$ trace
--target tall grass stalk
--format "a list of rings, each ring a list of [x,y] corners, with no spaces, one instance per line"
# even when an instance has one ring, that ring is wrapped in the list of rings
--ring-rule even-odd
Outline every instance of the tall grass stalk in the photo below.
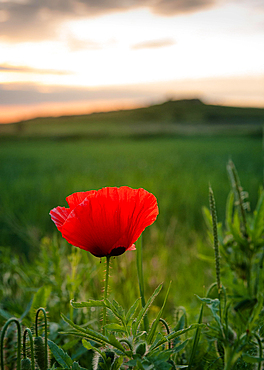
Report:
[[[136,253],[137,272],[138,278],[139,287],[141,300],[142,307],[144,307],[146,304],[144,292],[144,285],[143,270],[143,266],[142,247],[142,237],[141,235],[137,242]],[[149,323],[147,315],[147,313],[144,317],[144,328],[148,333],[149,327]]]
[[[210,185],[209,190],[209,201],[212,219],[213,231],[214,244],[215,258],[216,278],[218,293],[219,301],[220,299],[221,291],[220,270],[220,259],[219,246],[218,239],[217,222],[217,218],[215,201],[213,191]]]
[[[234,163],[230,160],[228,163],[227,168],[231,182],[236,197],[240,212],[241,215],[242,227],[243,234],[245,238],[248,238],[247,229],[247,223],[245,210],[246,204],[244,201],[245,197],[246,197],[241,186],[239,177],[236,169]]]

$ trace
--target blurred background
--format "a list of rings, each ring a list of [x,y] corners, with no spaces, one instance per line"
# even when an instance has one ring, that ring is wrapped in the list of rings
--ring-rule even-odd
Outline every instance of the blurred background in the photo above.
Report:
[[[243,188],[248,192],[252,210],[256,205],[259,189],[263,182],[262,131],[264,112],[264,4],[258,0],[78,0],[11,0],[0,0],[0,128],[0,269],[2,280],[0,316],[7,319],[8,314],[22,315],[33,295],[42,287],[50,287],[43,296],[53,295],[47,302],[52,321],[59,317],[59,309],[67,311],[69,298],[83,299],[100,297],[103,269],[98,259],[65,243],[50,219],[49,210],[57,206],[66,206],[65,197],[74,192],[125,185],[137,188],[142,187],[157,196],[160,212],[158,219],[143,235],[143,254],[147,296],[161,282],[173,281],[167,312],[173,311],[173,307],[185,305],[191,313],[199,304],[193,294],[203,295],[206,288],[214,279],[214,254],[203,219],[202,206],[208,206],[208,187],[210,182],[215,194],[219,220],[224,223],[226,199],[230,190],[226,169],[227,160],[233,160],[240,175]],[[135,253],[128,252],[112,261],[111,293],[127,307],[139,294],[136,284]],[[58,307],[58,299],[66,305]]]
[[[129,1],[121,0],[108,1],[82,0],[55,1],[40,0],[0,0],[0,103],[1,113],[0,122],[9,122],[39,116],[84,113],[120,108],[143,106],[163,101],[169,98],[201,98],[205,103],[263,107],[264,103],[264,53],[263,49],[264,33],[263,27],[264,11],[263,2],[259,0],[136,0]]]

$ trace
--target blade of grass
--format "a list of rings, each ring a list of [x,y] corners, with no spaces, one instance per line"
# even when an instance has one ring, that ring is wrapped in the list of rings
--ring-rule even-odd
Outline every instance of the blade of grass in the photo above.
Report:
[[[142,309],[146,304],[144,293],[144,287],[143,268],[142,248],[142,235],[141,235],[137,242],[136,247],[137,255],[136,253],[137,270],[139,287],[141,299]],[[144,319],[144,329],[147,333],[149,329],[149,323],[147,315],[145,315],[143,321]]]

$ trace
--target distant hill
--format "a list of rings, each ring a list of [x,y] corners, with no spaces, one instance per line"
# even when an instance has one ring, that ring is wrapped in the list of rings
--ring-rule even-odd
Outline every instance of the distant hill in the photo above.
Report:
[[[205,104],[199,99],[185,99],[183,100],[170,100],[160,104],[151,105],[147,107],[128,110],[124,110],[108,112],[93,113],[85,116],[81,116],[82,118],[87,117],[87,121],[92,121],[96,120],[101,121],[114,121],[112,120],[123,122],[153,122],[180,123],[191,123],[195,124],[202,123],[206,123],[210,124],[221,123],[225,124],[236,123],[240,124],[247,123],[264,123],[264,109],[260,108],[251,108],[210,105]]]
[[[234,107],[204,104],[201,100],[197,99],[170,100],[160,104],[152,105],[148,107],[134,109],[95,113],[85,115],[81,115],[54,117],[45,117],[32,119],[11,124],[0,125],[0,137],[5,137],[27,138],[31,137],[60,138],[70,138],[117,136],[139,136],[169,134],[213,134],[238,132],[238,128],[241,134],[259,134],[263,131],[261,127],[264,123],[264,109],[260,108],[252,108]]]

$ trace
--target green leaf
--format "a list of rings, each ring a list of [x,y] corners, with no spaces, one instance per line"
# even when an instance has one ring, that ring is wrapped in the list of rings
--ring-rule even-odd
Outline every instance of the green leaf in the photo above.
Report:
[[[90,340],[94,340],[92,339],[86,334],[80,332],[76,330],[71,330],[73,331],[60,331],[59,334],[67,335],[71,335],[76,336],[81,338],[85,338]],[[97,341],[98,344],[99,342],[99,344],[103,345],[106,343]]]
[[[107,330],[112,331],[122,332],[126,332],[126,330],[124,326],[114,323],[109,323],[111,324],[106,324],[105,327]]]
[[[55,343],[48,339],[48,344],[51,351],[55,359],[59,364],[61,366],[64,368],[68,369],[72,366],[73,362],[69,355],[56,345]]]
[[[114,336],[112,333],[109,337],[104,336],[103,334],[99,333],[94,330],[89,328],[85,328],[85,329],[77,325],[70,320],[65,315],[61,314],[62,317],[64,321],[65,321],[77,331],[69,332],[68,333],[68,334],[77,335],[83,338],[89,339],[101,344],[106,345],[104,344],[109,344],[118,349],[122,352],[125,353],[124,347],[121,344]]]
[[[123,308],[117,301],[113,299],[113,305],[115,308],[117,313],[122,317],[124,317],[124,310]]]
[[[177,346],[175,347],[173,347],[173,353],[177,353],[184,349],[189,341],[191,339],[186,339],[186,340]]]
[[[202,209],[203,216],[208,229],[211,230],[212,228],[212,219],[210,211],[207,207],[203,206]]]
[[[93,350],[97,349],[96,347],[92,346],[90,342],[84,339],[82,341],[82,345],[88,350]]]
[[[174,329],[174,331],[177,331],[183,329],[185,325],[185,319],[186,313],[183,313],[179,320],[178,321]]]
[[[85,348],[88,350],[92,350],[99,353],[105,360],[106,358],[106,357],[104,353],[99,349],[93,346],[92,346],[90,342],[84,339],[82,339],[82,344],[84,347]]]
[[[20,320],[24,319],[28,314],[30,312],[33,301],[33,298],[32,298],[27,305],[26,309],[25,310],[20,317]],[[40,306],[37,308],[42,307],[44,306]]]
[[[111,333],[109,336],[109,343],[113,346],[118,349],[122,352],[125,353],[125,350],[121,343],[117,340],[115,336]]]
[[[153,343],[152,344],[151,348],[155,348],[156,347],[154,346],[166,337],[161,333],[157,333],[157,334]],[[151,350],[150,351],[151,353]]]
[[[132,325],[132,327],[133,335],[136,336],[136,332],[143,318],[147,312],[153,302],[155,298],[159,293],[162,288],[162,284],[160,284],[155,290],[151,297],[149,299],[144,307],[142,307],[139,313],[134,325]]]
[[[138,298],[130,308],[127,313],[126,316],[126,323],[128,323],[133,317],[137,309],[139,304],[140,298]]]
[[[35,318],[35,316],[36,310],[40,307],[46,307],[47,305],[47,300],[51,292],[51,288],[52,287],[43,285],[35,294],[33,300],[30,310],[30,317],[33,322]]]
[[[233,223],[229,224],[230,230],[235,240],[240,245],[244,247],[248,247],[248,243],[246,239],[243,237],[240,226],[240,221],[238,213],[237,209],[234,213]]]
[[[210,256],[205,255],[200,253],[198,253],[197,256],[200,260],[213,264],[215,264],[215,258]]]
[[[146,356],[149,361],[154,364],[155,368],[155,369],[164,370],[170,370],[172,367],[172,363],[169,362],[170,356],[172,355],[173,351],[171,350],[165,350],[161,351],[155,351]]]
[[[98,300],[90,300],[86,302],[75,302],[72,300],[71,299],[70,303],[72,307],[77,308],[94,307],[106,307],[106,305],[104,301]]]
[[[233,214],[234,204],[234,193],[235,192],[231,191],[228,196],[226,206],[226,226],[229,231],[230,229],[230,225],[232,225]]]
[[[65,321],[77,331],[74,335],[78,335],[78,333],[80,337],[85,337],[86,339],[90,339],[100,344],[111,344],[108,339],[107,337],[102,334],[97,332],[92,329],[88,328],[85,328],[85,329],[75,324],[65,316],[66,315],[61,314],[62,317],[64,321]]]
[[[193,342],[192,349],[189,362],[190,368],[192,367],[193,362],[197,349],[200,337],[200,332],[201,330],[199,326],[196,330],[196,331]],[[203,313],[203,309],[204,305],[202,303],[200,310],[200,312],[198,322],[200,324],[202,323]]]
[[[255,242],[262,236],[264,228],[264,191],[262,191],[262,192],[258,200],[258,201],[255,212],[254,213],[253,232],[253,241],[255,241]]]
[[[173,332],[166,336],[165,336],[157,342],[156,343],[154,342],[150,348],[149,351],[151,351],[157,348],[161,345],[175,338],[184,334],[189,331],[199,327],[201,328],[207,326],[204,324],[195,323],[186,328],[183,329],[176,332]]]
[[[123,356],[120,356],[116,358],[111,367],[111,370],[119,370],[121,366],[123,363]]]
[[[234,310],[242,312],[246,310],[251,309],[256,305],[257,301],[257,299],[255,298],[251,299],[247,298],[240,301],[234,306]]]
[[[254,307],[251,315],[248,322],[248,329],[250,332],[253,328],[256,321],[258,320],[263,307],[263,295],[261,294],[259,294],[257,298],[257,302]]]
[[[81,370],[81,369],[78,363],[74,361],[72,365],[72,370]]]
[[[120,310],[116,308],[116,306],[115,305],[111,303],[109,299],[105,299],[104,302],[105,302],[105,306],[112,311],[112,312],[118,319],[122,321],[124,320],[124,316],[123,312],[120,312]]]
[[[201,298],[197,295],[196,295],[199,300],[207,305],[210,309],[213,315],[213,316],[218,324],[221,329],[222,327],[221,320],[218,314],[217,314],[219,311],[220,303],[219,299]]]
[[[167,301],[167,300],[171,285],[172,282],[170,281],[169,287],[166,294],[162,307],[159,312],[157,316],[152,325],[146,340],[148,344],[151,344],[153,340],[155,334],[159,323],[159,321],[163,313],[165,305]]]
[[[248,354],[243,354],[242,356],[243,360],[247,363],[259,363],[263,361],[264,361],[264,358],[263,358],[252,356]]]
[[[14,316],[8,313],[8,312],[1,308],[0,309],[0,316],[1,316],[5,319],[7,320],[13,317]]]

